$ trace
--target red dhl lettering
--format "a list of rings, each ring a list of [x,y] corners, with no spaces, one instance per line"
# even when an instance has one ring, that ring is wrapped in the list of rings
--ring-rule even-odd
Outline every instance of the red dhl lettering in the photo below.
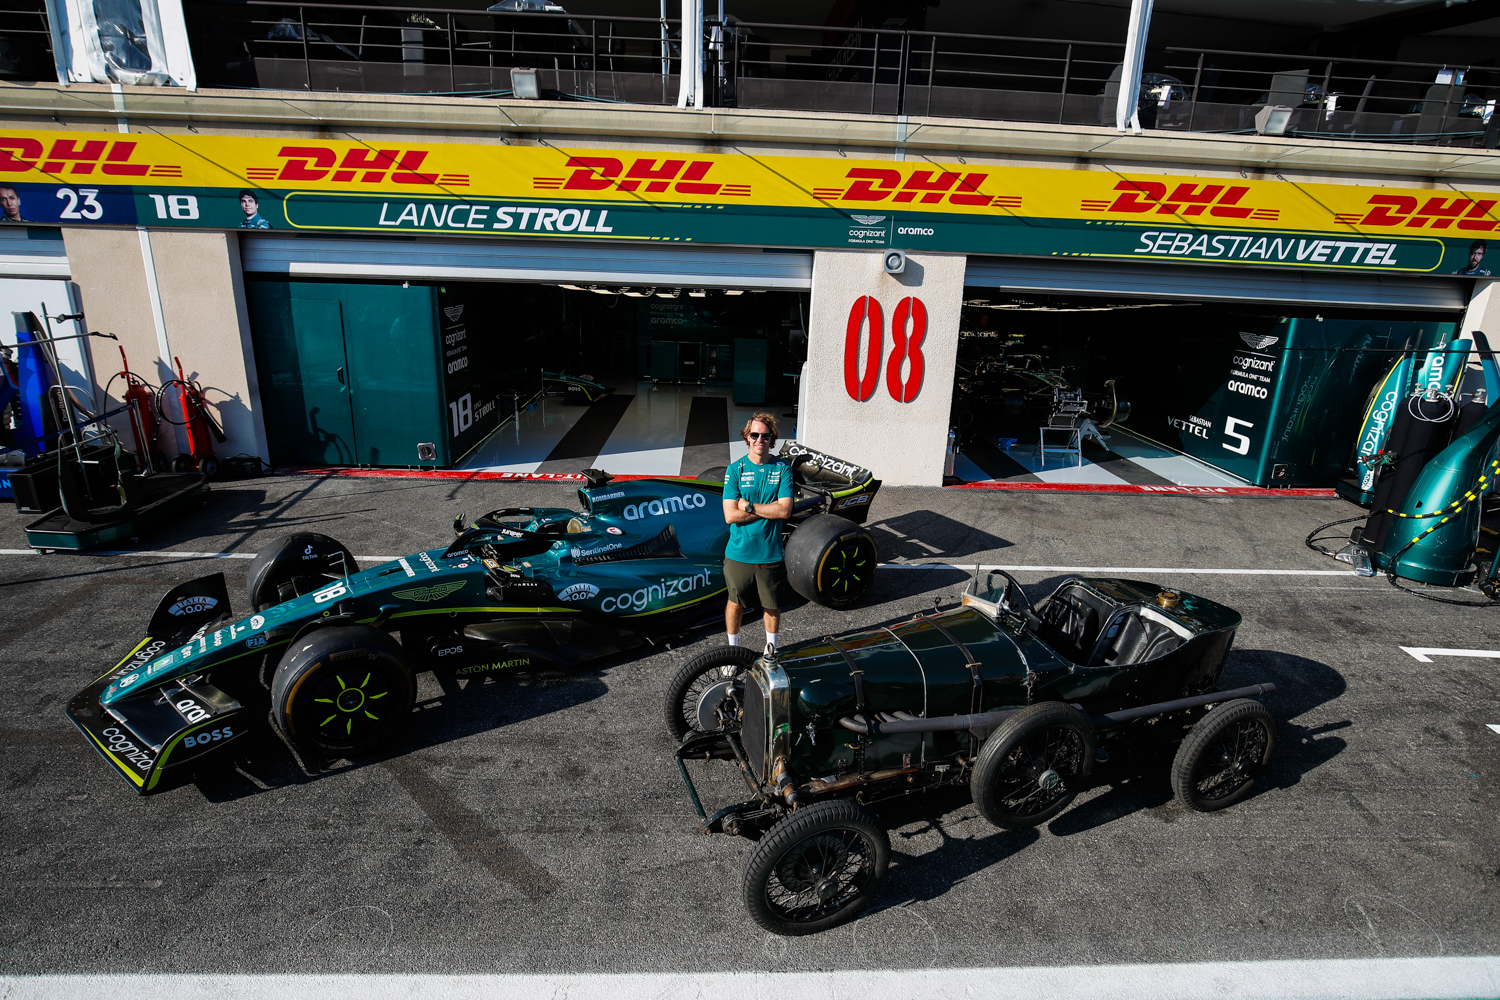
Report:
[[[975,206],[989,206],[993,200],[992,196],[979,190],[989,174],[938,170],[917,170],[905,179],[899,169],[851,168],[845,177],[853,183],[839,195],[819,188],[814,194],[823,199],[862,202],[878,202],[889,198],[896,203],[936,204],[946,199],[952,205]]]
[[[627,171],[622,160],[609,157],[570,157],[565,166],[573,170],[561,187],[565,190],[603,191],[612,188],[628,192],[663,193],[670,190],[678,194],[706,196],[718,195],[725,185],[704,180],[714,164],[710,161],[635,159]]]
[[[1239,202],[1250,190],[1249,186],[1200,185],[1180,182],[1169,194],[1167,183],[1127,180],[1115,184],[1114,191],[1122,192],[1106,207],[1095,201],[1085,200],[1084,209],[1138,214],[1148,213],[1189,216],[1207,214],[1214,217],[1229,218],[1248,218],[1255,209],[1240,206]]]
[[[1498,223],[1487,215],[1497,203],[1497,199],[1477,200],[1461,197],[1431,197],[1419,205],[1419,197],[1398,195],[1373,195],[1367,201],[1370,209],[1358,223],[1367,226],[1401,226],[1407,228],[1455,229],[1482,232],[1493,231]]]
[[[97,169],[104,175],[129,177],[147,175],[151,168],[149,164],[130,162],[139,143],[132,141],[53,139],[49,150],[41,140],[21,137],[0,137],[0,173],[19,173],[36,169],[49,174],[89,175]]]
[[[276,180],[309,181],[331,180],[341,182],[380,183],[388,176],[393,183],[427,185],[438,184],[438,174],[418,172],[429,153],[425,150],[385,150],[351,149],[346,152],[341,163],[336,151],[326,147],[304,146],[284,146],[276,154],[286,161],[276,175]]]

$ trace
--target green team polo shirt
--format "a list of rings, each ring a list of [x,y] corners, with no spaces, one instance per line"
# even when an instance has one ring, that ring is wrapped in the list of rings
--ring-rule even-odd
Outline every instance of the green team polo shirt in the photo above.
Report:
[[[755,504],[768,504],[794,495],[791,467],[777,458],[758,464],[745,457],[729,465],[726,471],[723,498],[727,500],[746,500]],[[730,537],[725,554],[727,559],[750,564],[780,563],[783,557],[781,532],[782,522],[778,520],[758,519],[749,523],[730,525]]]

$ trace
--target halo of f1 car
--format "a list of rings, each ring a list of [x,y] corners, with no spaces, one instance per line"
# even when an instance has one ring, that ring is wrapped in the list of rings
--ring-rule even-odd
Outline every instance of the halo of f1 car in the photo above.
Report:
[[[190,774],[254,728],[267,711],[289,743],[314,756],[349,756],[369,750],[396,731],[414,707],[418,669],[442,669],[463,677],[513,668],[574,665],[647,643],[668,641],[722,617],[722,558],[729,531],[722,510],[722,470],[710,470],[698,479],[619,480],[590,469],[578,496],[582,510],[519,507],[495,510],[467,524],[456,518],[453,543],[360,571],[349,549],[325,535],[299,534],[286,537],[257,554],[247,576],[249,615],[234,615],[223,574],[205,576],[174,588],[162,599],[134,650],[70,701],[67,714],[101,755],[143,794],[167,786],[166,777]],[[836,608],[852,606],[870,586],[877,560],[875,541],[863,523],[881,483],[868,471],[788,441],[779,454],[794,470],[794,513],[784,526],[788,581],[805,598]]]
[[[681,740],[678,766],[706,833],[740,834],[758,842],[744,874],[742,899],[755,922],[783,936],[815,933],[853,918],[871,901],[887,869],[890,838],[865,803],[966,781],[981,815],[1002,829],[1036,826],[1063,811],[1102,767],[1114,767],[1145,750],[1176,747],[1170,782],[1183,804],[1200,812],[1225,808],[1250,793],[1275,747],[1276,720],[1254,697],[1275,690],[1269,683],[1219,691],[1225,659],[1241,617],[1236,611],[1203,598],[1125,579],[1069,578],[1034,608],[1011,576],[995,570],[981,585],[977,572],[957,608],[888,625],[789,646],[770,658],[728,646],[702,653],[684,666],[667,693],[668,729]],[[706,814],[685,762],[694,759],[733,761],[754,797]]]

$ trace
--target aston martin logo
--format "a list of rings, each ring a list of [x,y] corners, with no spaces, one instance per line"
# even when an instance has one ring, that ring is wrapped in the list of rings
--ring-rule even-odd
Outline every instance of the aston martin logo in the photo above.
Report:
[[[1241,332],[1240,336],[1243,342],[1253,349],[1260,350],[1270,346],[1277,342],[1280,338],[1276,336],[1260,335],[1245,332]]]
[[[393,592],[392,596],[402,600],[407,600],[424,603],[442,599],[464,587],[466,581],[458,581],[413,588]]]
[[[885,220],[887,216],[879,215],[851,215],[851,218],[863,225],[870,226],[877,224]]]

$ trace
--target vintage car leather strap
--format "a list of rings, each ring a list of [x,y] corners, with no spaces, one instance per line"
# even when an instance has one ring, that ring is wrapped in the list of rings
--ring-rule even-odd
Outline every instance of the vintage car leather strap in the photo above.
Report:
[[[917,612],[912,619],[923,621],[938,630],[962,655],[971,674],[972,683],[971,714],[980,712],[982,705],[982,681],[979,671],[980,665],[965,644],[960,640],[934,616],[930,617]]]
[[[855,689],[857,706],[857,710],[870,728],[871,733],[876,732],[877,721],[868,710],[863,681],[863,670],[857,667],[847,649],[831,636],[825,636],[825,640],[842,656],[848,666]]]

